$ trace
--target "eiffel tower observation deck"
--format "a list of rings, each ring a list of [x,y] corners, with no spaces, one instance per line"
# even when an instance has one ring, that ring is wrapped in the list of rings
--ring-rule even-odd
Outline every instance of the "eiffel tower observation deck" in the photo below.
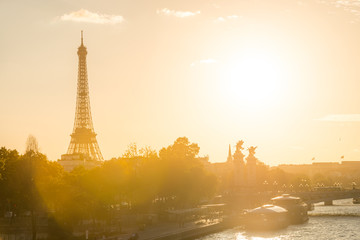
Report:
[[[77,52],[79,59],[78,68],[77,91],[75,118],[74,127],[71,136],[71,140],[66,154],[63,154],[59,163],[63,166],[65,170],[70,171],[75,167],[79,165],[83,165],[87,168],[91,168],[99,165],[103,158],[96,138],[96,134],[94,130],[92,119],[90,104],[89,90],[87,72],[87,66],[86,62],[87,50],[83,43],[83,31],[81,31],[81,44]]]

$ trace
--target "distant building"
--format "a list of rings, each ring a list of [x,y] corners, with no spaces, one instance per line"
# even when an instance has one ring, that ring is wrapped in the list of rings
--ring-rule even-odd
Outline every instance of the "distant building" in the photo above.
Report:
[[[233,161],[233,157],[231,151],[231,146],[229,143],[229,150],[227,160],[228,163],[232,163]]]
[[[277,167],[287,173],[296,174],[301,174],[305,173],[311,177],[317,174],[323,174],[329,176],[337,177],[342,176],[347,176],[353,178],[359,176],[360,172],[360,161],[344,161],[340,162],[315,162],[311,164],[301,164],[297,165],[293,164],[282,164]]]
[[[360,169],[360,161],[342,161],[341,163],[341,167],[342,166],[345,168],[356,168]]]
[[[58,160],[59,164],[63,166],[64,170],[69,172],[73,170],[75,167],[80,166],[80,165],[85,167],[86,169],[90,169],[95,167],[100,166],[101,162],[99,161],[97,161],[87,157],[87,156],[79,154],[64,154],[61,156],[61,160]]]

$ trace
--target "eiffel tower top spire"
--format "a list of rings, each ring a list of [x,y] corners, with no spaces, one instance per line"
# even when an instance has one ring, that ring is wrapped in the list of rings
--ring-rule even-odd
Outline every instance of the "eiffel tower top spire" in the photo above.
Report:
[[[71,141],[66,154],[62,155],[62,159],[75,159],[92,160],[99,161],[103,160],[96,138],[96,134],[94,130],[93,125],[90,104],[89,89],[88,82],[87,67],[86,60],[87,52],[86,48],[83,43],[83,31],[81,31],[81,44],[78,48],[77,52],[79,60],[78,67],[77,90],[76,108],[74,125],[72,134],[71,135]]]

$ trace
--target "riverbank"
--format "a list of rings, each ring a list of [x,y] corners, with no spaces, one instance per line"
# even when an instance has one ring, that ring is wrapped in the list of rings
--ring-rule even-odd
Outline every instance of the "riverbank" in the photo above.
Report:
[[[122,231],[105,231],[102,233],[93,233],[89,232],[88,237],[89,240],[128,240],[135,232],[139,236],[138,240],[169,240],[192,239],[222,231],[232,227],[221,219],[214,219],[210,221],[203,220],[189,221],[180,225],[176,222],[159,222],[140,228],[138,226],[131,224],[123,227]],[[28,218],[24,219],[20,218],[16,218],[16,221],[10,225],[4,223],[0,225],[0,239],[18,239],[31,240],[32,238],[31,224]],[[37,237],[40,239],[46,239],[51,238],[48,234],[48,225],[39,221],[37,228]],[[79,232],[75,236],[74,239],[86,239],[86,236]]]
[[[126,234],[122,234],[117,236],[110,236],[103,239],[112,240],[128,240],[132,234],[137,233],[139,237],[138,240],[170,240],[191,239],[217,232],[227,229],[230,226],[219,220],[215,220],[211,222],[200,221],[194,222],[189,222],[180,227],[177,223],[162,223],[147,227],[146,229],[137,231],[136,229],[131,230],[129,229]]]

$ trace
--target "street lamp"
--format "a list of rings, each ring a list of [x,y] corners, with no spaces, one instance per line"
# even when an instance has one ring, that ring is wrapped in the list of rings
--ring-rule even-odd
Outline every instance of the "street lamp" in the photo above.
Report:
[[[274,181],[273,183],[273,187],[274,191],[278,192],[278,187],[277,189],[278,185],[277,181]]]
[[[263,182],[264,190],[267,191],[268,186],[268,182],[266,180]]]

